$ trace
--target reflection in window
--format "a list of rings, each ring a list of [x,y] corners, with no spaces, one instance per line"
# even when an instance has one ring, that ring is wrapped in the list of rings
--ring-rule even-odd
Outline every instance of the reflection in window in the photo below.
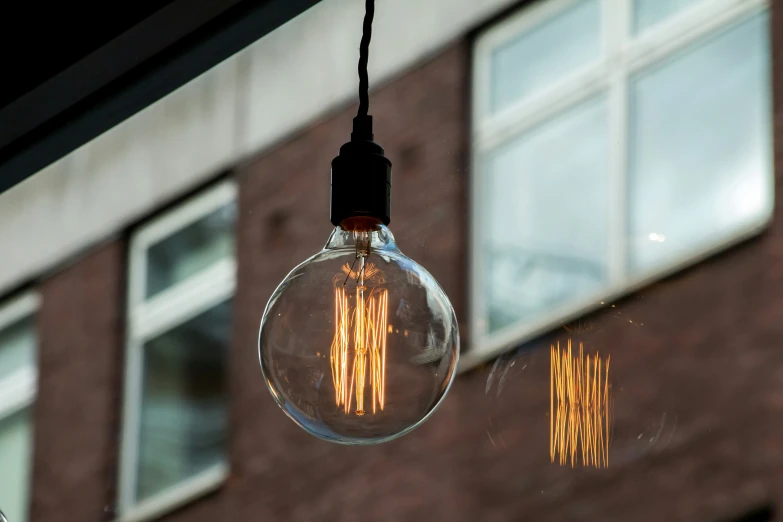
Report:
[[[599,0],[582,1],[577,5],[543,24],[525,32],[493,52],[492,63],[492,111],[498,111],[524,97],[548,87],[553,83],[577,71],[582,67],[600,59],[602,47],[601,43],[600,4]]]
[[[665,20],[670,17],[679,13],[689,7],[705,0],[635,0],[633,8],[634,18],[633,23],[635,32],[640,32]]]
[[[139,441],[139,473],[137,498],[141,500],[198,473],[223,460],[226,437],[226,391],[225,372],[230,320],[230,302],[224,302],[181,325],[147,342],[145,348],[141,425]]]
[[[233,202],[224,206],[150,247],[148,251],[146,296],[150,297],[180,282],[219,261],[233,256],[234,248],[234,239],[233,228],[236,215],[235,206]]]
[[[630,247],[631,270],[644,272],[674,261],[756,222],[770,207],[771,152],[769,126],[770,102],[768,69],[770,60],[766,33],[767,17],[760,15],[657,65],[634,79],[632,84],[631,119],[632,146],[630,176]],[[665,241],[650,241],[650,232],[664,236]]]
[[[606,279],[608,183],[606,101],[601,98],[581,105],[500,147],[488,156],[486,195],[493,203],[488,209],[487,264],[489,315],[490,329],[498,329],[519,320],[529,321],[573,298],[593,292],[604,284]]]
[[[477,349],[498,350],[598,305],[603,301],[759,231],[772,212],[770,55],[767,10],[703,2],[681,21],[686,35],[673,47],[669,26],[657,23],[688,9],[702,0],[631,0],[636,28],[645,27],[644,42],[631,35],[610,9],[614,2],[542,2],[481,35],[477,45],[475,74],[487,75],[474,82],[478,107],[492,107],[491,111],[478,111],[474,127],[475,182],[473,196],[472,330]],[[659,53],[642,52],[658,43]],[[532,96],[550,89],[546,99]]]

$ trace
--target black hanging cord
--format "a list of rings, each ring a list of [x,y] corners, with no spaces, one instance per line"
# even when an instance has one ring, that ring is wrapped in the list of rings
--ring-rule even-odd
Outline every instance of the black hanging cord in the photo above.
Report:
[[[369,97],[368,93],[369,85],[367,68],[368,64],[369,47],[372,34],[372,25],[375,7],[374,0],[366,0],[366,10],[363,25],[363,33],[360,45],[360,55],[358,67],[359,81],[359,91],[360,103],[357,116],[367,116],[369,108]]]
[[[342,145],[338,156],[332,161],[331,178],[331,200],[330,221],[336,226],[342,227],[346,230],[364,230],[379,223],[386,225],[390,223],[391,180],[391,162],[384,154],[384,150],[374,139],[372,128],[372,118],[369,114],[369,87],[367,67],[375,5],[374,0],[366,0],[366,6],[358,67],[360,104],[357,116],[353,120],[353,128],[350,141]],[[351,218],[362,218],[355,221]]]
[[[359,81],[359,96],[360,100],[358,112],[353,124],[352,140],[360,141],[364,140],[373,141],[372,124],[372,117],[368,115],[369,109],[369,90],[368,69],[369,49],[372,33],[372,24],[374,16],[375,6],[374,0],[366,0],[366,8],[363,26],[363,32],[360,47],[360,55],[358,67]]]

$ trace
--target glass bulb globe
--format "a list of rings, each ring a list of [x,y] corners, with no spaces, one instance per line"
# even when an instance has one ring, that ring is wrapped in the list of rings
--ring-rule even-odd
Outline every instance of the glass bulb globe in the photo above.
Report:
[[[259,336],[259,356],[266,383],[279,406],[298,425],[316,437],[344,444],[374,444],[397,438],[418,426],[438,407],[453,381],[459,356],[459,337],[456,316],[444,291],[425,269],[399,251],[388,228],[379,224],[370,230],[351,231],[336,227],[323,250],[293,269],[278,287],[268,302],[261,324]]]

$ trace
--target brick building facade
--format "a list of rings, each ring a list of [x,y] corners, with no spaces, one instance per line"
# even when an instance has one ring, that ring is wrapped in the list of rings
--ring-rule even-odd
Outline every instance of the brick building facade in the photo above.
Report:
[[[545,334],[459,375],[445,403],[426,424],[404,438],[375,447],[344,447],[314,439],[295,426],[277,409],[264,384],[255,352],[258,323],[268,297],[291,267],[322,247],[328,236],[328,164],[348,135],[354,106],[349,104],[275,144],[207,177],[200,185],[184,192],[51,270],[22,283],[38,290],[38,389],[34,404],[34,433],[30,521],[116,521],[123,406],[129,247],[131,235],[156,215],[221,180],[232,179],[237,186],[236,287],[228,362],[228,477],[217,488],[159,516],[164,521],[315,520],[600,521],[665,521],[730,520],[762,506],[779,507],[783,494],[783,321],[783,222],[778,212],[761,234]],[[373,90],[371,101],[377,136],[394,164],[392,229],[403,252],[427,267],[448,293],[460,321],[464,351],[471,351],[469,309],[472,33],[467,33]],[[549,344],[570,337],[611,353],[613,366],[614,420],[610,466],[600,470],[556,466],[549,460]],[[778,86],[783,85],[783,14],[775,1],[770,10],[774,111],[775,172],[781,172],[781,105]]]

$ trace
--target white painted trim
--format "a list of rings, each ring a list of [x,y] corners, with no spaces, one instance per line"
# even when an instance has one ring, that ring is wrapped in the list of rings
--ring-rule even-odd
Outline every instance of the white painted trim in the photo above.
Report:
[[[1,330],[19,320],[36,313],[40,306],[40,297],[38,293],[34,292],[28,292],[13,298],[5,302],[0,308],[0,330]]]
[[[35,400],[37,392],[37,387],[38,373],[36,368],[25,367],[15,371],[13,374],[0,380],[0,420],[32,404]]]
[[[540,24],[543,12],[553,16],[573,4],[565,0],[545,0],[514,15],[480,37],[474,47],[474,119],[472,127],[471,223],[470,230],[470,350],[460,357],[460,371],[464,371],[538,336],[555,327],[601,307],[654,281],[699,262],[716,253],[760,233],[771,221],[774,202],[768,201],[768,212],[740,229],[731,237],[683,253],[666,265],[635,277],[626,274],[626,194],[628,166],[628,82],[635,72],[686,48],[703,37],[749,18],[768,7],[770,0],[715,0],[698,4],[643,32],[634,42],[631,38],[632,0],[603,0],[607,55],[604,60],[578,72],[546,92],[521,101],[502,113],[493,116],[486,110],[488,97],[488,66],[493,48],[516,36],[510,28],[528,27],[528,19]],[[481,286],[482,264],[483,197],[481,179],[483,175],[482,158],[487,151],[592,96],[607,91],[609,100],[610,172],[614,201],[610,218],[610,282],[608,286],[575,302],[571,302],[531,323],[513,325],[491,334],[486,333],[486,307]],[[774,186],[774,176],[770,176],[770,184]]]
[[[37,393],[37,381],[38,377],[37,358],[38,353],[37,338],[37,331],[32,332],[37,343],[34,347],[36,359],[32,366],[20,368],[4,378],[0,378],[0,419],[4,418],[33,403]],[[0,330],[9,327],[18,321],[35,314],[40,306],[40,295],[34,291],[30,291],[15,297],[5,302],[0,308]]]
[[[612,190],[608,221],[609,250],[608,255],[610,285],[614,287],[622,285],[627,259],[627,199],[628,136],[629,105],[628,88],[628,78],[622,63],[625,49],[628,44],[631,22],[631,4],[624,0],[605,0],[604,9],[604,17],[609,49],[609,67],[607,71],[608,105],[608,128],[607,158],[609,158],[609,177]]]
[[[143,343],[130,337],[126,342],[125,375],[123,401],[123,420],[120,445],[118,487],[118,513],[122,516],[127,513],[131,513],[135,505],[138,453],[138,441],[140,433],[141,383],[143,376]]]
[[[139,305],[133,311],[130,318],[130,335],[134,338],[149,339],[171,329],[173,325],[181,324],[231,297],[235,292],[236,264],[235,259],[224,259],[216,263],[211,267]]]
[[[140,416],[145,342],[181,324],[231,297],[236,287],[236,268],[235,253],[205,269],[149,298],[145,298],[147,252],[148,248],[220,208],[236,201],[236,185],[231,181],[225,181],[202,192],[151,222],[136,233],[131,240],[129,256],[128,328],[126,344],[124,399],[119,475],[118,513],[120,522],[135,522],[155,518],[219,486],[228,474],[228,463],[222,463],[165,491],[139,503],[135,501],[138,467],[138,440],[140,432]]]
[[[156,519],[169,512],[221,487],[228,476],[229,470],[226,464],[220,463],[177,485],[136,505],[131,509],[115,520],[119,522],[143,522]]]
[[[33,321],[34,359],[33,364],[18,368],[8,375],[0,379],[0,422],[35,403],[38,385],[38,334],[35,321]],[[0,330],[9,327],[18,321],[36,314],[40,306],[40,295],[35,291],[29,291],[5,301],[0,307]],[[24,472],[24,477],[19,477],[20,480],[31,481],[32,457],[28,456]],[[29,416],[27,420],[31,436],[35,429],[33,417]],[[29,506],[31,492],[28,487],[26,502]],[[29,444],[32,448],[32,440]]]

